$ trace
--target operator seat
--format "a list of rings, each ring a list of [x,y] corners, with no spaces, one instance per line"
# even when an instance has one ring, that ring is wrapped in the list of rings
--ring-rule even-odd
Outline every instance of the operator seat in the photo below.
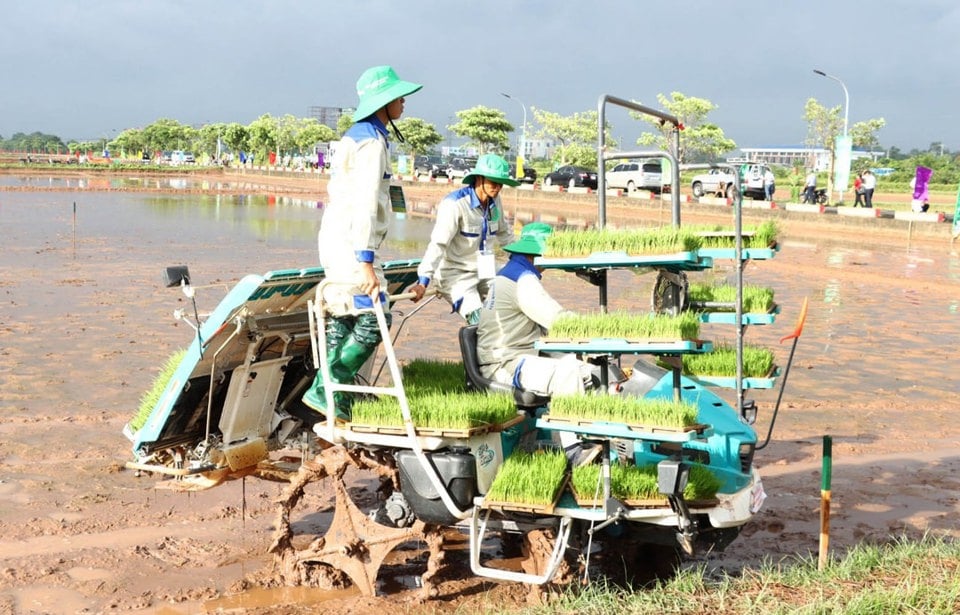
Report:
[[[551,398],[533,392],[527,391],[486,378],[481,373],[477,359],[477,325],[463,326],[459,331],[459,341],[462,359],[466,375],[466,390],[471,391],[491,391],[512,394],[517,407],[524,410],[531,410],[546,405]]]

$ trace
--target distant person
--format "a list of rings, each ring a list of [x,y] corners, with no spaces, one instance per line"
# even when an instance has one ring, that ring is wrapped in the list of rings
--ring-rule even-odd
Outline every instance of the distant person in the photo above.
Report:
[[[803,203],[816,204],[817,173],[812,169],[807,173],[804,185],[804,190]]]
[[[764,171],[763,177],[765,197],[767,201],[773,201],[776,188],[775,185],[775,175],[769,167],[766,167]]]
[[[439,293],[469,324],[477,324],[481,307],[497,270],[495,260],[494,241],[502,247],[515,241],[514,234],[503,210],[500,194],[503,185],[516,186],[520,183],[512,178],[507,161],[497,154],[485,154],[478,159],[474,168],[465,175],[462,181],[465,186],[447,195],[439,204],[431,237],[418,270],[419,283],[410,289],[418,295],[415,300],[419,301],[430,284],[434,282]]]
[[[873,208],[872,200],[876,184],[876,177],[869,169],[863,171],[864,208]]]
[[[855,201],[852,207],[857,207],[858,205],[862,207],[864,206],[864,190],[863,186],[862,173],[859,173],[855,176],[854,183]]]
[[[370,311],[374,301],[385,302],[387,285],[379,256],[389,225],[392,210],[389,190],[392,177],[387,125],[393,127],[398,139],[403,141],[393,122],[403,114],[405,98],[421,89],[421,85],[401,80],[391,66],[375,66],[363,72],[356,84],[359,102],[353,117],[354,123],[343,136],[334,155],[331,177],[328,186],[329,202],[323,215],[318,237],[320,263],[324,269],[326,283],[322,297],[329,313],[325,326],[327,359],[332,380],[341,384],[353,383],[362,366],[376,351],[382,339],[376,314]],[[325,415],[328,411],[323,375],[318,373],[302,399],[305,405]],[[335,411],[339,417],[350,420],[350,395],[336,394]],[[391,314],[385,309],[388,324]]]

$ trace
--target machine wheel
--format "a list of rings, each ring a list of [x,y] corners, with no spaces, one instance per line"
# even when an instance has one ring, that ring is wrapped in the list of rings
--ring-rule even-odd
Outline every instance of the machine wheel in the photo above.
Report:
[[[274,553],[276,569],[286,585],[337,588],[352,582],[365,596],[375,595],[377,577],[386,557],[403,543],[426,542],[430,552],[427,566],[429,577],[434,574],[442,557],[442,538],[419,520],[406,527],[394,527],[380,523],[365,511],[382,503],[383,491],[399,490],[397,471],[392,458],[359,449],[348,450],[341,446],[334,446],[323,451],[301,467],[278,501],[278,512],[273,539],[269,552]],[[334,504],[332,520],[327,524],[315,520],[317,510],[311,510],[306,518],[291,524],[292,513],[302,501],[322,510],[329,500],[329,491],[321,488],[332,481]],[[344,477],[350,470],[364,472],[366,476],[351,476],[349,488]],[[424,591],[427,596],[435,592],[434,587],[425,580]]]
[[[727,186],[725,193],[726,198],[735,200],[737,197],[737,193],[735,185],[731,184]]]
[[[543,181],[543,184],[546,186],[550,186],[553,184],[552,179],[548,176],[546,176]]]
[[[627,186],[627,192],[631,194],[636,191],[636,187],[633,181],[628,181]]]
[[[574,188],[576,186],[576,182],[575,179],[571,178],[568,183],[568,187],[570,188]]]
[[[687,307],[688,301],[688,283],[686,274],[682,272],[673,273],[665,270],[659,270],[653,289],[651,302],[653,311],[658,314],[666,314],[677,315]]]
[[[692,192],[695,197],[702,197],[704,194],[703,185],[699,182],[695,182],[692,186]]]

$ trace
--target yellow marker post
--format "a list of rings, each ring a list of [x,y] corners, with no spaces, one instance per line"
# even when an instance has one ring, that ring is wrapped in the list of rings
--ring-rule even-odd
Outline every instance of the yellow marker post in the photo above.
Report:
[[[823,438],[822,471],[820,529],[820,536],[818,570],[822,570],[826,567],[828,555],[829,545],[830,512],[831,490],[832,460],[832,437],[826,434]]]

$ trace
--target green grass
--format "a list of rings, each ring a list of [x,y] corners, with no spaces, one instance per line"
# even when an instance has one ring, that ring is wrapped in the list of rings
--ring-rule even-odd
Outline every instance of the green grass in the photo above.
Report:
[[[694,376],[709,376],[732,377],[736,376],[736,348],[728,345],[715,346],[712,352],[696,355],[683,355],[683,374]],[[772,351],[766,348],[744,344],[743,349],[743,376],[756,378],[768,376],[774,366],[774,355]]]
[[[522,505],[545,506],[551,505],[566,476],[567,468],[567,458],[562,450],[552,450],[529,453],[518,449],[501,465],[493,482],[485,497],[491,502],[508,502]]]
[[[548,338],[557,339],[583,339],[606,338],[657,340],[683,340],[698,339],[700,330],[700,323],[696,313],[684,312],[678,315],[656,315],[622,311],[616,311],[610,313],[566,314],[559,316],[549,331]]]
[[[599,229],[559,231],[555,232],[547,238],[547,250],[545,256],[553,258],[588,256],[592,254],[606,252],[623,252],[630,255],[650,255],[671,254],[697,250],[702,244],[701,238],[686,229],[678,229],[671,226],[663,226],[652,229],[625,229],[621,230]]]
[[[622,500],[650,500],[665,499],[658,489],[656,464],[639,467],[616,464],[611,464],[611,495]],[[691,501],[713,499],[722,483],[709,469],[702,466],[692,465],[690,471],[689,481],[684,491],[684,498]],[[601,464],[595,463],[576,467],[572,471],[571,484],[576,494],[581,498],[592,499],[597,494],[600,483]],[[602,486],[598,492],[602,494]]]
[[[623,395],[558,395],[551,398],[549,414],[552,418],[602,422],[612,422],[628,424],[665,427],[680,429],[696,424],[698,411],[694,404],[684,401],[677,401],[670,399],[649,399]]]
[[[918,540],[897,539],[885,545],[858,545],[842,556],[831,559],[823,571],[818,570],[816,557],[794,558],[777,562],[765,561],[756,568],[745,569],[737,575],[722,574],[718,580],[706,579],[706,564],[686,568],[673,578],[646,589],[622,588],[596,583],[585,587],[571,586],[556,599],[543,606],[520,608],[511,612],[529,615],[603,615],[609,613],[648,614],[843,615],[901,614],[950,615],[960,612],[960,545],[958,541],[928,536]],[[488,604],[461,613],[505,613],[503,605]]]
[[[187,351],[183,348],[173,353],[165,362],[149,389],[141,396],[137,412],[128,424],[133,433],[143,427],[160,398],[162,394]]]
[[[737,289],[735,285],[723,284],[691,283],[688,289],[688,297],[690,301],[695,302],[735,303]],[[743,288],[743,313],[769,313],[774,305],[774,289],[757,285],[745,284]],[[703,311],[732,311],[736,308],[710,308]]]

